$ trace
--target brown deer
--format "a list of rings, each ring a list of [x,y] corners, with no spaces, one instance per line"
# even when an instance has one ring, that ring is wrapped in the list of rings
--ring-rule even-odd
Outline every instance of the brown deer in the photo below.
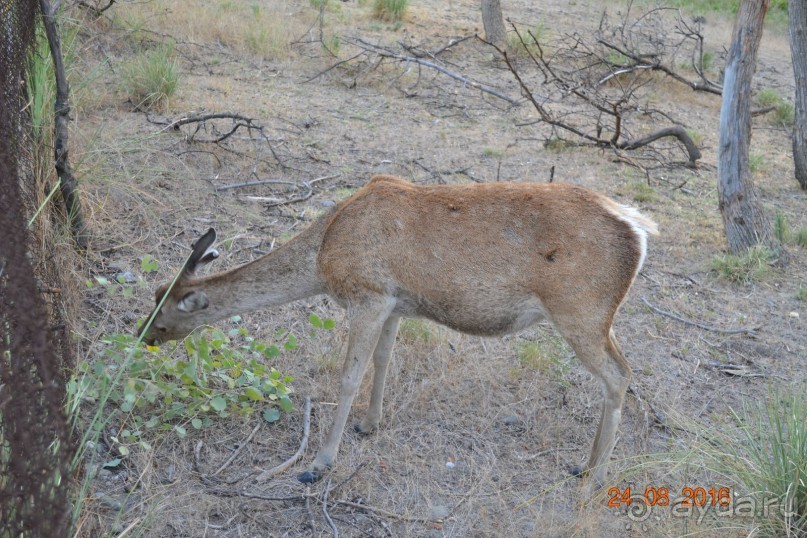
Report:
[[[587,369],[603,383],[602,416],[585,471],[603,484],[632,371],[613,338],[612,321],[644,261],[648,233],[658,234],[656,224],[636,211],[590,190],[567,184],[501,183],[421,187],[395,177],[377,176],[350,198],[342,202],[281,248],[240,267],[210,276],[194,277],[198,266],[218,256],[210,248],[216,237],[212,228],[196,242],[184,269],[144,336],[147,343],[183,338],[196,328],[236,314],[268,308],[318,294],[328,294],[347,310],[349,338],[334,422],[311,467],[297,478],[303,482],[315,482],[334,462],[353,401],[372,356],[374,372],[369,410],[355,430],[366,434],[377,428],[381,419],[385,377],[401,317],[428,318],[456,330],[489,337],[519,331],[546,317],[553,323]],[[157,292],[158,305],[168,287],[163,285]]]

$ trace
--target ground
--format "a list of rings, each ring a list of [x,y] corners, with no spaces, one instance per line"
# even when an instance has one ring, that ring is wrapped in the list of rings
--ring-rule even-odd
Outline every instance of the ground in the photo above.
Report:
[[[671,167],[645,174],[607,149],[544,145],[549,130],[540,124],[518,126],[538,117],[526,101],[516,107],[428,68],[399,62],[329,67],[358,53],[349,36],[398,48],[398,41],[430,51],[482,29],[476,0],[413,1],[402,24],[376,20],[368,3],[330,1],[319,24],[317,2],[294,0],[269,5],[157,0],[148,3],[116,4],[97,20],[82,14],[74,73],[73,157],[94,238],[77,282],[129,273],[142,282],[131,298],[94,288],[84,291],[76,331],[81,360],[96,361],[104,334],[130,333],[153,305],[152,289],[173,277],[191,242],[212,226],[219,232],[219,270],[249,261],[290,239],[333,202],[343,199],[378,173],[393,174],[424,184],[497,181],[570,181],[637,207],[660,224],[661,236],[651,238],[646,264],[616,320],[615,331],[634,372],[633,391],[627,398],[607,486],[637,490],[666,487],[678,496],[684,487],[738,487],[732,476],[700,465],[696,449],[708,432],[731,430],[735,412],[806,376],[805,250],[790,245],[791,262],[747,282],[735,282],[713,272],[711,263],[725,248],[716,192],[719,98],[658,77],[644,97],[697,134],[703,157],[697,168]],[[586,504],[569,469],[586,461],[599,417],[600,389],[548,324],[506,338],[487,339],[455,333],[426,321],[405,321],[390,369],[382,428],[370,437],[346,432],[337,464],[326,480],[307,488],[294,480],[322,443],[333,413],[347,327],[341,310],[322,296],[244,316],[240,324],[257,338],[272,341],[280,329],[298,336],[299,346],[276,359],[272,366],[294,377],[294,409],[273,424],[263,423],[213,484],[198,475],[218,469],[262,420],[231,418],[185,436],[153,434],[151,451],[136,447],[119,467],[97,470],[88,456],[89,493],[82,514],[80,535],[95,536],[126,531],[146,536],[306,536],[332,533],[323,511],[323,490],[331,484],[327,508],[341,536],[746,536],[749,521],[675,517],[670,509],[657,509],[646,519],[608,505],[608,487]],[[768,214],[782,213],[792,229],[807,226],[806,195],[794,181],[788,131],[768,116],[755,117],[751,154],[755,181]],[[178,92],[162,107],[139,111],[121,84],[126,63],[138,53],[172,39],[180,73]],[[553,36],[596,27],[605,8],[614,16],[625,7],[622,2],[505,1],[505,16]],[[469,38],[440,54],[440,64],[519,100],[517,83],[485,44]],[[785,27],[766,27],[755,85],[791,100],[794,89]],[[268,481],[254,485],[249,476],[287,460],[298,448],[302,432],[304,395],[313,399],[310,441],[301,462]],[[166,129],[171,120],[225,111],[251,118],[263,131],[240,129],[219,144],[209,142],[230,130],[230,119]],[[707,21],[707,46],[718,56],[730,37],[731,22],[717,15]],[[737,333],[706,330],[659,313],[648,304],[710,327],[754,329]],[[337,321],[332,333],[311,333],[311,313]],[[222,489],[282,498],[311,494],[308,500],[270,500],[224,495]],[[352,412],[356,420],[369,403],[368,375]],[[220,187],[255,180],[291,182],[225,189]],[[157,272],[140,271],[145,254],[159,261]]]

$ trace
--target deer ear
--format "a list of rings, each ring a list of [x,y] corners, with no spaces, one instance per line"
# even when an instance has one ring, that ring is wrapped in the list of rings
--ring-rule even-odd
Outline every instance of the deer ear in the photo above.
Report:
[[[184,272],[189,275],[193,275],[199,266],[214,260],[220,255],[216,250],[211,248],[216,238],[216,231],[211,227],[205,234],[192,244],[192,252],[184,268]]]
[[[192,313],[207,308],[209,305],[209,300],[206,294],[202,290],[188,292],[177,304],[177,309],[186,313]]]

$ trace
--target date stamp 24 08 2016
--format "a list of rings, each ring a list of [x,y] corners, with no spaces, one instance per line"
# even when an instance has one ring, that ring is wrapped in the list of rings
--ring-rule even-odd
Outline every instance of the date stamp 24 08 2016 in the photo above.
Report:
[[[674,491],[666,487],[650,487],[636,492],[629,487],[621,488],[612,487],[607,492],[607,506],[615,508],[627,508],[628,517],[634,521],[645,521],[657,509],[668,509],[673,517],[686,518],[696,516],[700,523],[707,514],[721,518],[727,517],[756,518],[778,513],[784,517],[796,515],[791,499],[771,495],[739,495],[727,487],[703,487],[699,486],[683,487]]]

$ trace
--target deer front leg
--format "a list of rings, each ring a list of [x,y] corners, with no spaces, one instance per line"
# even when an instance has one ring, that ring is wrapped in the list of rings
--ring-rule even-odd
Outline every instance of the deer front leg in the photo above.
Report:
[[[382,329],[394,306],[394,300],[386,298],[376,298],[369,301],[363,301],[348,308],[348,316],[350,328],[347,353],[342,373],[339,399],[333,423],[322,446],[309,469],[297,477],[300,482],[309,483],[319,480],[325,471],[330,468],[336,456],[353,401],[357,393],[364,374],[369,364],[369,360],[377,346]]]
[[[383,397],[385,385],[385,380],[401,317],[391,315],[385,322],[377,345],[373,355],[374,371],[372,391],[369,407],[365,418],[353,428],[360,434],[369,434],[378,427],[383,413]]]

